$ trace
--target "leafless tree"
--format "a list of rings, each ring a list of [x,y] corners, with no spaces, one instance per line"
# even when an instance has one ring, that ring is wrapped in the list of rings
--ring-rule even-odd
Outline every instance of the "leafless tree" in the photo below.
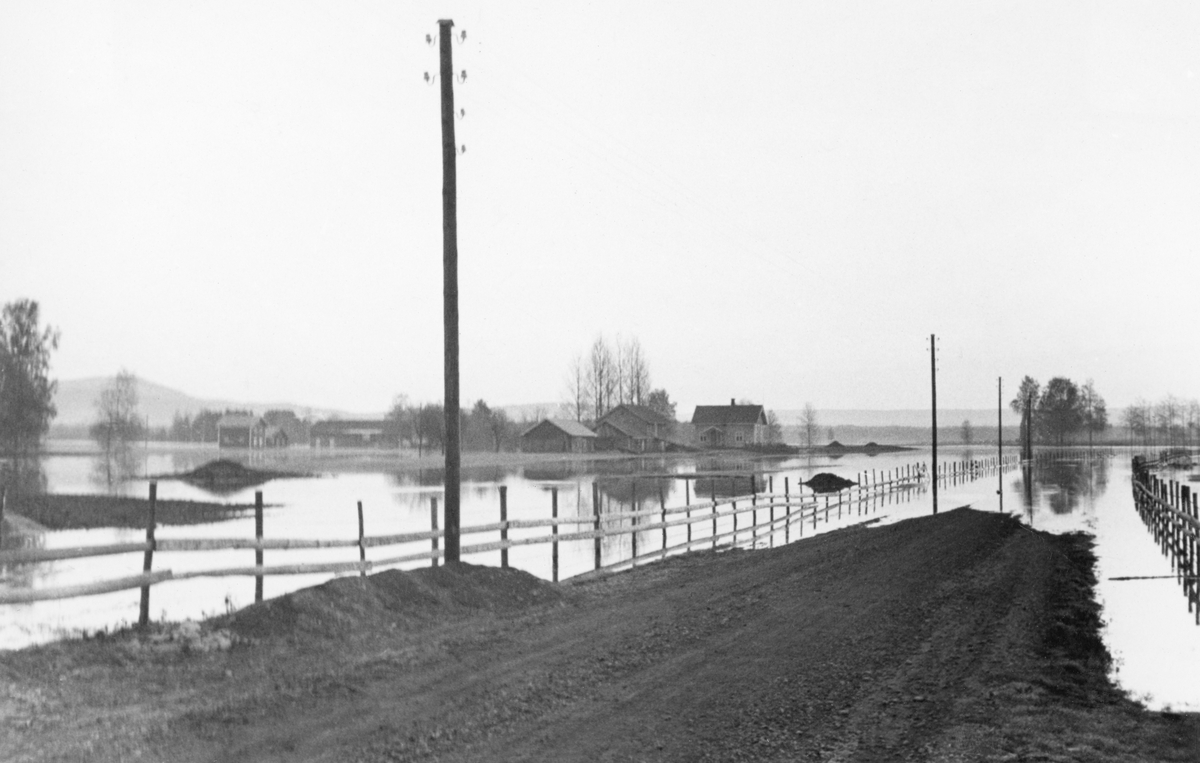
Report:
[[[813,447],[817,437],[819,425],[817,411],[811,402],[806,402],[801,415],[801,426],[803,433],[806,447],[811,449]]]
[[[602,336],[597,336],[593,343],[588,358],[586,372],[588,394],[593,406],[594,420],[598,420],[612,407],[618,383],[614,353]]]
[[[643,350],[638,339],[634,336],[625,346],[625,367],[626,385],[628,393],[627,397],[629,402],[639,405],[644,405],[651,390],[651,383],[648,363]]]
[[[97,417],[89,432],[102,449],[103,461],[97,466],[108,487],[133,475],[134,468],[132,450],[133,445],[143,434],[143,423],[137,412],[138,397],[136,376],[123,368],[108,386],[104,388],[96,401]]]
[[[783,442],[782,425],[777,414],[773,410],[767,411],[767,442],[773,444]]]
[[[588,370],[582,357],[577,355],[570,364],[565,382],[563,410],[578,422],[582,422],[588,414],[591,403]]]

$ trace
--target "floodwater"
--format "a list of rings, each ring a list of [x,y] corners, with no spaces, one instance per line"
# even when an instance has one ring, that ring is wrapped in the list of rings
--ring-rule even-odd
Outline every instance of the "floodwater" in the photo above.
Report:
[[[1170,575],[1172,570],[1136,514],[1131,497],[1129,452],[1116,452],[1096,458],[1061,461],[1035,468],[1030,479],[1020,467],[974,479],[949,480],[938,489],[940,511],[966,506],[980,510],[1013,512],[1033,527],[1054,533],[1084,531],[1096,538],[1098,594],[1106,624],[1104,636],[1115,659],[1114,677],[1131,695],[1155,709],[1200,710],[1200,630],[1175,579],[1112,581],[1112,577]],[[508,519],[543,519],[551,516],[551,492],[557,490],[559,517],[592,517],[593,482],[598,486],[602,513],[628,511],[635,496],[640,509],[675,506],[748,493],[751,474],[759,492],[796,492],[799,482],[826,471],[850,479],[885,479],[885,474],[930,461],[926,449],[877,455],[849,454],[839,458],[746,458],[735,455],[578,461],[532,466],[464,468],[461,521],[464,527],[499,521],[501,485],[507,489]],[[388,457],[350,458],[339,456],[318,460],[319,477],[280,479],[220,496],[172,479],[158,482],[159,498],[252,503],[256,488],[265,494],[265,538],[357,539],[357,502],[361,500],[367,536],[429,530],[432,498],[442,500],[441,470],[400,470]],[[0,648],[17,648],[80,632],[119,627],[137,620],[140,593],[134,590],[75,599],[0,606]],[[151,617],[174,620],[199,618],[253,602],[254,577],[173,580],[151,588]],[[9,587],[51,588],[140,574],[142,553],[0,568],[0,584]],[[931,490],[909,490],[847,507],[791,527],[786,534],[790,541],[869,520],[884,524],[931,513]],[[97,493],[95,457],[81,454],[43,457],[38,478],[51,492]],[[253,549],[210,552],[158,552],[153,569],[190,570],[253,565]],[[143,540],[143,529],[51,531],[31,541],[48,549]],[[253,513],[210,525],[158,527],[157,538],[253,538]],[[218,455],[214,449],[151,450],[143,459],[145,474],[184,472]],[[264,551],[264,564],[358,561],[358,548]],[[545,579],[551,578],[551,546],[541,544],[511,548],[509,564]],[[566,578],[594,568],[592,540],[560,542],[560,578]],[[263,591],[268,598],[325,581],[330,574],[266,577]],[[633,539],[625,534],[604,539],[601,556],[605,565],[629,558]],[[994,458],[995,447],[940,448],[941,462]],[[367,549],[368,560],[429,550],[429,541]],[[741,537],[740,546],[780,545],[786,536],[783,529]],[[661,530],[638,532],[639,555],[662,548]],[[463,557],[473,564],[500,565],[499,550]],[[463,547],[500,539],[494,531],[463,536]],[[683,526],[668,531],[667,547],[683,543],[688,533]],[[546,535],[547,528],[509,530],[510,539]],[[146,496],[146,479],[127,482],[122,492]],[[708,538],[713,528],[708,521],[693,525],[693,539]],[[298,462],[311,469],[312,455],[293,451]],[[427,559],[396,566],[409,569],[430,564]],[[727,533],[733,525],[724,518],[717,533]],[[287,469],[287,461],[267,465]]]

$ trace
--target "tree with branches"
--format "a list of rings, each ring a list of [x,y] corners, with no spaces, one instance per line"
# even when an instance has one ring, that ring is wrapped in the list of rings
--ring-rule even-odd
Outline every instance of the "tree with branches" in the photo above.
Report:
[[[133,446],[144,434],[143,422],[137,411],[138,400],[137,378],[130,372],[122,368],[108,386],[103,389],[95,402],[97,417],[90,429],[90,434],[103,451],[100,472],[109,487],[134,475],[135,468]]]

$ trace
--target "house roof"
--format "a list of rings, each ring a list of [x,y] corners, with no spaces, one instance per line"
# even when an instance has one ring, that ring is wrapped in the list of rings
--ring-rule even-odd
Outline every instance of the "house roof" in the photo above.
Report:
[[[581,423],[573,420],[557,419],[548,419],[540,421],[529,428],[521,435],[524,436],[532,432],[543,425],[548,424],[573,437],[579,437],[596,438],[596,433]]]
[[[262,421],[260,417],[248,414],[224,414],[218,420],[217,424],[218,428],[252,428],[258,425]]]
[[[717,406],[696,406],[692,421],[695,425],[761,424],[765,417],[763,405],[719,405]]]
[[[610,416],[616,411],[623,410],[629,413],[635,417],[648,424],[667,424],[671,423],[671,419],[645,405],[627,404],[622,404],[606,413],[602,420]]]
[[[604,426],[609,427],[632,439],[646,439],[651,436],[644,432],[636,431],[613,420],[601,420],[596,427]]]

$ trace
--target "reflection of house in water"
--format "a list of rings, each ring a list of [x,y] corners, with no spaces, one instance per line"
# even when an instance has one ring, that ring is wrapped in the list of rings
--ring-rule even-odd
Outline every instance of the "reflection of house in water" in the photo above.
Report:
[[[310,447],[317,449],[356,448],[399,448],[400,438],[397,422],[389,420],[330,420],[314,423],[310,431]]]
[[[697,406],[692,419],[692,424],[696,432],[700,446],[709,448],[738,447],[766,443],[767,421],[763,405],[738,405],[732,398],[728,406]]]
[[[694,500],[708,500],[715,496],[719,499],[745,495],[751,492],[751,474],[725,474],[699,477],[693,478],[691,491]],[[755,492],[762,492],[765,485],[765,479],[760,475],[753,475]]]
[[[594,451],[597,434],[582,424],[573,420],[545,419],[526,430],[521,436],[522,452],[557,453],[582,453]]]

